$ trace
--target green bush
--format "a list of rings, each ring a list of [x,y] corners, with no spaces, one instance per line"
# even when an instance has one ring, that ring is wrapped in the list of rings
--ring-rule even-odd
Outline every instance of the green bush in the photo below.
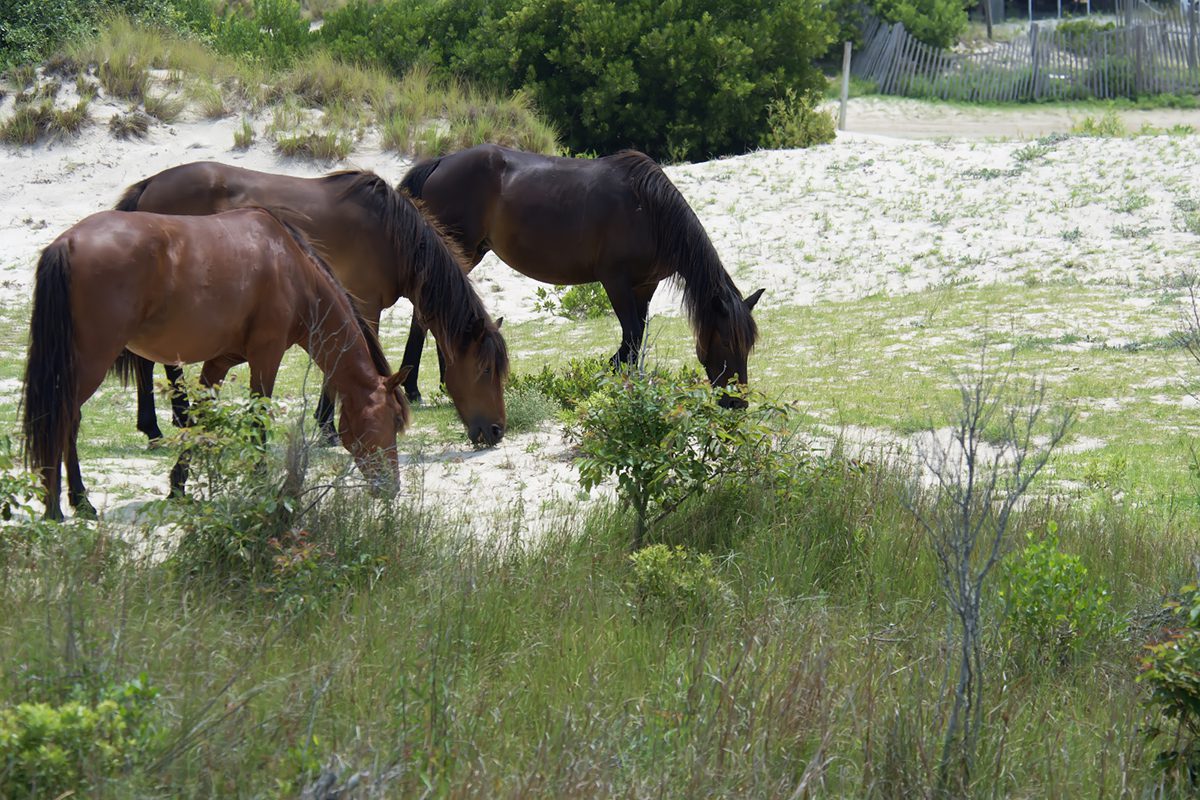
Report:
[[[1100,39],[1103,33],[1116,30],[1116,23],[1112,21],[1100,23],[1087,18],[1082,18],[1071,20],[1065,20],[1058,24],[1054,32],[1058,45],[1063,49],[1077,55],[1085,55],[1096,40]]]
[[[961,0],[876,0],[872,5],[881,18],[892,23],[902,23],[907,31],[917,40],[939,48],[950,48],[966,29],[968,20],[966,9],[978,4],[965,3]]]
[[[154,742],[155,727],[148,715],[158,693],[142,676],[138,680],[104,691],[96,702],[74,700],[58,705],[42,703],[24,703],[0,710],[0,796],[17,800],[28,798],[60,797],[87,792],[144,755]]]
[[[1149,740],[1164,739],[1170,742],[1170,749],[1158,753],[1157,764],[1167,773],[1183,779],[1194,788],[1200,769],[1200,647],[1200,590],[1194,584],[1181,588],[1180,599],[1167,604],[1179,626],[1164,640],[1147,646],[1138,681],[1147,684],[1151,693],[1145,702],[1157,719],[1145,729]]]
[[[506,387],[505,402],[508,434],[526,433],[535,430],[545,421],[553,418],[559,409],[558,403],[529,382],[515,387]]]
[[[578,442],[581,455],[577,462],[582,487],[589,490],[610,477],[616,477],[618,496],[633,508],[636,518],[634,546],[640,549],[650,522],[649,513],[653,509],[666,516],[688,498],[722,480],[768,472],[781,433],[779,419],[787,413],[783,407],[761,402],[753,410],[735,411],[721,407],[719,403],[726,395],[741,395],[737,388],[713,387],[697,379],[684,380],[668,373],[628,371],[604,379],[600,388],[578,407],[578,419],[567,433]]]
[[[640,609],[664,612],[673,617],[680,617],[692,612],[705,612],[710,610],[724,598],[729,591],[717,576],[715,564],[711,555],[696,552],[679,544],[672,548],[664,544],[653,544],[630,554],[629,558],[632,568],[630,587],[637,598]]]
[[[1098,645],[1120,631],[1123,625],[1112,609],[1110,594],[1102,584],[1089,578],[1088,570],[1077,556],[1064,553],[1059,549],[1056,524],[1050,522],[1045,538],[1036,542],[1033,532],[1027,534],[1027,547],[1006,567],[1006,587],[1001,593],[1007,608],[1006,623],[1021,651],[1031,652],[1042,662],[1061,663],[1073,653]]]
[[[554,401],[564,410],[571,411],[598,390],[612,372],[611,366],[605,358],[571,358],[566,366],[557,371],[546,366],[538,373],[514,376],[509,381],[508,392],[518,392],[531,388]]]
[[[767,118],[768,130],[763,140],[763,146],[769,149],[783,149],[804,148],[833,141],[836,135],[836,121],[831,113],[819,111],[816,107],[819,95],[811,94],[798,97],[792,88],[788,88],[782,98],[777,98],[769,103]]]
[[[804,93],[821,89],[825,80],[810,62],[827,48],[832,34],[831,16],[814,0],[756,2],[711,0],[634,0],[619,5],[608,0],[529,0],[499,22],[499,40],[513,83],[531,90],[540,107],[559,127],[570,150],[609,152],[633,146],[664,160],[702,159],[717,154],[744,152],[761,144],[767,132],[767,105],[789,88]]]
[[[297,0],[254,0],[246,7],[231,3],[213,24],[213,43],[217,50],[232,55],[256,59],[274,67],[287,65],[308,50],[313,41],[307,20],[303,16]]]
[[[580,320],[602,318],[612,313],[612,306],[605,291],[600,283],[587,283],[569,287],[556,284],[552,290],[539,286],[535,291],[535,309],[570,319]]]

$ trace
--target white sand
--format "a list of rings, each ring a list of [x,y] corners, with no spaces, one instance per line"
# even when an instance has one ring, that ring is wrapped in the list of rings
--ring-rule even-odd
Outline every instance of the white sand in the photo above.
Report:
[[[1200,201],[1200,138],[1191,136],[1066,140],[1039,152],[1027,142],[960,140],[914,141],[850,132],[831,145],[802,151],[764,152],[666,170],[702,219],[725,263],[744,292],[766,286],[763,308],[852,299],[879,292],[904,293],[957,282],[1012,282],[1067,278],[1085,284],[1150,285],[1196,266],[1197,235],[1183,228],[1183,210]],[[66,228],[88,214],[111,207],[128,184],[173,165],[209,158],[256,169],[308,176],[350,166],[372,169],[396,183],[408,162],[379,149],[370,135],[347,162],[328,165],[281,159],[261,140],[244,153],[231,150],[238,117],[154,126],[145,141],[117,141],[108,134],[106,120],[125,105],[97,101],[90,111],[96,123],[73,140],[24,148],[0,147],[0,300],[25,302],[38,252]],[[579,493],[575,475],[559,433],[509,438],[500,448],[480,453],[457,448],[423,456],[424,490],[453,505],[468,495],[493,497],[492,509],[518,507],[526,522],[522,535],[556,524],[545,508]],[[920,111],[921,104],[873,100],[860,106],[861,121],[884,116],[893,134],[962,128],[972,136],[982,124],[1007,133],[1043,130],[1010,117],[1001,124],[994,112]],[[535,284],[489,256],[473,275],[494,315],[516,320],[532,318]],[[106,491],[137,478],[149,494],[161,492],[163,480],[83,465],[102,506]],[[679,314],[678,294],[664,288],[653,301],[652,313]],[[384,324],[405,328],[410,310],[402,301]],[[940,114],[934,124],[904,116],[917,113]],[[0,103],[0,120],[12,112],[12,98]],[[59,103],[73,102],[69,85]],[[255,121],[261,136],[266,120]]]

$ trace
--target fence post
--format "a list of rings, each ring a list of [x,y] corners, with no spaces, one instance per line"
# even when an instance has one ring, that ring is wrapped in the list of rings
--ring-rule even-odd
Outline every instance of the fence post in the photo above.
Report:
[[[1039,74],[1038,31],[1038,24],[1032,23],[1030,27],[1030,39],[1031,65],[1031,85],[1032,99],[1038,99],[1039,93]]]
[[[1192,71],[1197,70],[1197,18],[1200,11],[1200,0],[1191,0],[1188,9],[1188,69]]]
[[[1145,40],[1145,25],[1137,25],[1134,29],[1135,67],[1133,94],[1136,96],[1142,94],[1142,89],[1145,84],[1143,69],[1143,60]]]
[[[842,71],[841,101],[838,122],[838,130],[845,130],[849,87],[852,47],[852,42],[848,40],[844,42],[844,49]]]

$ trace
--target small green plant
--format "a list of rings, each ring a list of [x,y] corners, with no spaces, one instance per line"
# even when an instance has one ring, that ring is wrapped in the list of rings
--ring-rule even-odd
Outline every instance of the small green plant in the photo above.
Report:
[[[1013,155],[1014,159],[1019,163],[1023,164],[1032,162],[1043,158],[1050,152],[1051,147],[1038,141],[1024,146],[1015,151]]]
[[[97,84],[89,80],[84,74],[80,74],[76,76],[75,84],[77,93],[81,101],[91,102],[98,95],[98,88]]]
[[[109,132],[118,139],[141,139],[147,136],[152,120],[150,116],[141,111],[133,110],[128,112],[114,114],[109,120]]]
[[[1115,138],[1128,136],[1128,129],[1114,111],[1108,110],[1098,119],[1089,115],[1072,126],[1071,132],[1076,135],[1096,137]]]
[[[805,148],[833,141],[836,135],[836,121],[831,113],[818,110],[816,106],[818,96],[814,91],[797,97],[795,90],[789,87],[783,96],[771,100],[767,107],[767,130],[760,144],[767,149],[784,149]]]
[[[544,366],[540,372],[526,375],[518,375],[511,378],[507,388],[510,394],[531,389],[549,398],[565,411],[571,411],[600,388],[602,384],[613,372],[608,360],[600,358],[571,358],[566,366],[556,371]]]
[[[90,121],[87,99],[81,99],[75,106],[64,109],[55,109],[51,100],[45,100],[39,105],[25,104],[18,107],[11,118],[0,126],[0,139],[12,145],[32,145],[46,137],[61,139],[75,134]]]
[[[335,131],[307,131],[297,134],[278,136],[276,140],[276,151],[287,157],[300,157],[318,161],[338,161],[348,157],[353,148],[354,141],[351,136]]]
[[[14,453],[11,438],[6,435],[0,435],[0,519],[9,520],[15,515],[32,514],[34,504],[41,498],[41,485],[34,474],[22,468],[19,457]]]
[[[557,284],[552,290],[539,286],[535,291],[535,309],[570,319],[582,320],[602,318],[612,313],[612,306],[605,291],[600,283],[594,282],[568,287]]]
[[[1039,542],[1032,532],[1026,534],[1027,546],[1006,566],[1006,586],[1001,592],[1007,611],[1006,622],[1014,638],[1043,662],[1060,664],[1072,654],[1102,642],[1121,631],[1124,626],[1111,607],[1111,596],[1103,585],[1089,577],[1088,571],[1078,557],[1060,551],[1056,525],[1051,521],[1044,538]]]
[[[209,81],[199,81],[190,85],[187,90],[187,94],[190,100],[195,103],[201,115],[206,119],[219,119],[231,112],[221,88]]]
[[[240,128],[234,131],[234,149],[239,150],[247,150],[251,145],[255,138],[255,132],[253,127],[248,119],[243,119]]]
[[[631,590],[637,598],[639,611],[656,610],[674,617],[681,617],[693,612],[703,613],[712,610],[726,595],[728,590],[718,576],[712,555],[697,552],[680,544],[672,548],[664,544],[653,544],[628,555],[632,568],[629,582]]]
[[[1145,193],[1140,192],[1130,191],[1117,201],[1112,210],[1119,213],[1131,213],[1145,207],[1150,204],[1151,200]]]
[[[535,430],[545,421],[553,418],[559,409],[558,404],[535,386],[528,383],[513,388],[509,387],[505,393],[505,404],[507,420],[507,431],[512,434],[529,432]]]
[[[0,710],[0,796],[17,800],[47,797],[63,797],[91,792],[106,778],[117,773],[145,755],[154,742],[155,728],[149,716],[158,692],[143,676],[123,686],[105,690],[95,702],[77,699],[57,705],[42,703],[23,703]]]
[[[658,510],[660,519],[696,493],[720,481],[741,475],[758,474],[768,468],[782,434],[780,423],[787,412],[783,407],[760,401],[754,410],[737,411],[721,407],[726,398],[745,400],[742,389],[710,387],[706,382],[664,373],[629,370],[603,380],[600,389],[582,403],[569,435],[578,442],[581,455],[577,462],[582,486],[589,490],[611,476],[616,478],[619,497],[633,508],[636,519],[634,547],[640,549],[651,521],[650,510]]]
[[[1166,604],[1179,626],[1169,632],[1164,640],[1146,646],[1138,681],[1149,686],[1150,694],[1145,702],[1156,718],[1146,729],[1150,741],[1167,740],[1170,748],[1159,753],[1155,761],[1161,769],[1184,785],[1194,788],[1200,771],[1200,589],[1195,585],[1188,585],[1181,588],[1179,598]]]

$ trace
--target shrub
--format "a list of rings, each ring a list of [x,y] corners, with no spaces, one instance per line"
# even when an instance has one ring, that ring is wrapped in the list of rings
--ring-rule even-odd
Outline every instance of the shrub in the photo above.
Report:
[[[1138,681],[1148,685],[1151,693],[1145,702],[1158,719],[1145,729],[1150,740],[1165,738],[1171,743],[1171,748],[1158,754],[1157,763],[1162,769],[1194,786],[1200,770],[1200,688],[1200,590],[1194,584],[1181,588],[1180,599],[1170,602],[1168,606],[1180,627],[1172,631],[1165,640],[1147,646]],[[1161,724],[1162,719],[1172,723],[1170,731]]]
[[[660,158],[697,160],[716,154],[743,152],[760,144],[767,131],[767,105],[789,87],[803,94],[821,89],[825,80],[809,62],[827,48],[832,32],[831,16],[813,0],[759,2],[704,0],[635,0],[617,7],[607,0],[529,0],[498,23],[500,50],[509,53],[507,64],[513,85],[525,87],[560,129],[570,150],[612,152],[632,145]]]
[[[144,753],[153,742],[154,728],[147,715],[159,693],[142,678],[107,691],[94,703],[74,700],[58,705],[42,703],[24,703],[0,710],[0,796],[12,799],[69,796],[96,788],[103,779],[118,772]]]
[[[875,0],[873,5],[877,13],[888,22],[901,23],[912,36],[922,42],[940,48],[949,48],[966,29],[968,20],[966,9],[971,5],[958,0]]]
[[[249,120],[244,118],[239,129],[235,130],[234,135],[234,149],[239,150],[247,150],[253,142],[255,137],[255,132],[253,127]]]
[[[606,378],[599,389],[580,405],[577,420],[567,433],[578,442],[581,455],[577,462],[582,486],[589,490],[611,476],[616,478],[618,495],[633,508],[636,518],[634,546],[640,548],[650,522],[649,512],[653,509],[665,516],[694,494],[721,480],[768,471],[781,431],[779,423],[787,410],[761,401],[754,410],[732,411],[718,405],[726,395],[742,396],[739,389],[711,387],[704,382],[663,373],[626,372]]]
[[[793,89],[787,88],[783,97],[772,100],[768,106],[768,129],[761,144],[769,149],[783,149],[804,148],[833,141],[836,135],[836,121],[831,113],[819,111],[816,107],[818,96],[814,94],[797,97]]]
[[[1100,23],[1087,18],[1082,18],[1071,20],[1064,20],[1057,25],[1054,31],[1058,46],[1071,53],[1078,55],[1087,55],[1092,43],[1101,38],[1101,34],[1111,31],[1116,30],[1116,23],[1112,21]]]
[[[600,283],[594,282],[568,287],[557,284],[552,290],[544,287],[538,287],[535,292],[535,309],[570,319],[580,320],[602,318],[612,313],[612,306],[605,291]]]
[[[214,23],[213,44],[220,52],[259,60],[271,66],[285,66],[309,49],[313,39],[310,34],[308,21],[303,17],[299,4],[294,0],[253,0],[246,4],[230,4]]]
[[[33,473],[23,468],[18,457],[14,454],[11,439],[8,435],[0,435],[0,519],[9,520],[15,515],[33,513],[33,505],[41,496],[41,484]]]
[[[653,609],[679,618],[691,612],[707,612],[723,599],[729,590],[718,578],[712,556],[694,551],[681,545],[671,548],[664,544],[653,544],[628,555],[632,570],[630,586],[638,601],[639,607],[644,610]]]
[[[612,372],[609,362],[601,358],[572,358],[563,369],[556,371],[546,366],[539,373],[513,376],[508,385],[509,392],[522,391],[527,388],[533,389],[557,403],[564,410],[571,411],[599,389]]]
[[[1037,542],[1032,532],[1027,534],[1027,544],[1018,557],[1006,565],[1006,587],[1001,594],[1007,609],[1006,621],[1016,641],[1044,662],[1058,663],[1086,647],[1093,647],[1121,630],[1122,624],[1111,608],[1111,596],[1102,584],[1089,578],[1088,571],[1077,556],[1060,552],[1055,523],[1050,523],[1045,537]]]

